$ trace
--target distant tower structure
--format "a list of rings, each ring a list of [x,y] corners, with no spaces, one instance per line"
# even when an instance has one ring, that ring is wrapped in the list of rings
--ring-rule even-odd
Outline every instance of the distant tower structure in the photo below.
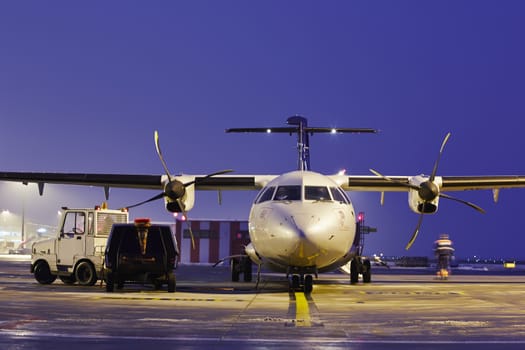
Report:
[[[454,253],[453,243],[450,239],[448,234],[440,234],[439,239],[434,242],[434,252],[437,259],[438,267],[437,276],[442,279],[447,279],[449,275],[450,271],[450,261]]]

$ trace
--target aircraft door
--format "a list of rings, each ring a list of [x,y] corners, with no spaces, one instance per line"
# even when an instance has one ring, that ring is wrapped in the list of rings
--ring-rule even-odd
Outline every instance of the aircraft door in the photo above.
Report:
[[[74,257],[78,255],[84,255],[85,246],[86,222],[86,217],[85,212],[68,212],[65,217],[63,226],[61,229],[57,247],[57,265],[66,266],[72,266],[74,261]]]

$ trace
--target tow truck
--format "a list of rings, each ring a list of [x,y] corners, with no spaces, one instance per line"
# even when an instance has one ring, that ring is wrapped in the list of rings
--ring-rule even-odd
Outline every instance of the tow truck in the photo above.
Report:
[[[103,271],[104,253],[108,237],[114,223],[127,223],[129,219],[127,209],[111,210],[104,204],[90,209],[71,209],[66,207],[62,208],[56,237],[36,242],[32,245],[31,254],[31,272],[40,284],[52,284],[58,277],[64,284],[72,284],[77,283],[83,286],[90,286],[95,284],[98,280],[103,278]]]

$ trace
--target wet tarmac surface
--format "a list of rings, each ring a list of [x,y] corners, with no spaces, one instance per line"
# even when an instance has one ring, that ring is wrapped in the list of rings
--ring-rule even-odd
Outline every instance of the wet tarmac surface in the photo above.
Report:
[[[106,293],[103,286],[86,287],[66,285],[59,281],[49,285],[39,285],[29,272],[29,262],[0,258],[0,349],[117,349],[180,349],[212,348],[217,349],[266,349],[270,348],[333,349],[413,349],[428,348],[451,349],[525,349],[525,277],[524,273],[454,275],[447,281],[438,280],[430,273],[403,274],[380,270],[371,284],[350,285],[348,276],[337,273],[322,275],[316,280],[312,295],[288,291],[288,281],[282,275],[264,274],[259,290],[254,289],[255,283],[230,283],[228,267],[180,266],[177,275],[177,292],[155,291],[150,285],[126,285],[120,293]]]

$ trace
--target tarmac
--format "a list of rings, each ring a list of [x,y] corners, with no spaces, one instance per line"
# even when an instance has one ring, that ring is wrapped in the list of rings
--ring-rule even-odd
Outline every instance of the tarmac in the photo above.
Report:
[[[177,292],[155,291],[151,285],[126,285],[119,293],[107,293],[101,284],[91,287],[64,284],[58,280],[50,285],[39,285],[29,272],[29,260],[22,258],[0,257],[0,349],[7,349],[134,349],[154,348],[159,349],[191,349],[202,348],[225,349],[280,349],[298,347],[302,349],[495,349],[525,349],[525,272],[521,269],[501,273],[490,271],[476,271],[454,274],[447,280],[437,280],[431,270],[373,269],[372,283],[350,285],[349,276],[341,273],[322,274],[314,283],[314,290],[310,295],[288,290],[288,280],[281,274],[265,273],[257,290],[254,282],[231,283],[228,266],[182,265],[177,269]]]

